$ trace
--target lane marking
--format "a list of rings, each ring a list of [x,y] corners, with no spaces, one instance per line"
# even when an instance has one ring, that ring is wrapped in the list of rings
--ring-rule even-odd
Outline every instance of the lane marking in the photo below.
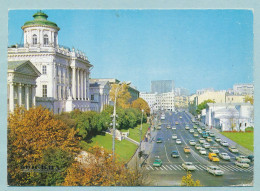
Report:
[[[162,166],[164,169],[168,171],[167,167],[166,169],[165,167],[166,166]]]
[[[198,165],[193,165],[199,170],[204,170]]]
[[[170,165],[174,170],[176,170],[174,166]]]
[[[185,170],[181,165],[177,165],[182,169]]]
[[[171,162],[168,157],[165,144],[164,143],[165,152],[168,162]]]
[[[146,168],[147,170],[151,170],[147,167]]]
[[[148,166],[153,170],[154,170],[152,166]]]
[[[172,170],[168,165],[164,165],[171,170]]]
[[[182,170],[176,165],[175,167],[179,170]]]

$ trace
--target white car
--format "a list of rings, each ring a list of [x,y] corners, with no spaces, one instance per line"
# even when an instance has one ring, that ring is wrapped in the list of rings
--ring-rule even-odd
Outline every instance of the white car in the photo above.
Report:
[[[203,145],[204,148],[210,148],[210,144],[206,142],[204,142]]]
[[[168,129],[172,128],[168,125],[167,128]]]
[[[177,134],[173,134],[172,137],[172,139],[177,139]]]
[[[189,130],[189,126],[186,126],[185,129],[188,130]]]
[[[200,138],[199,141],[200,143],[204,143],[205,141],[205,139],[204,138]]]
[[[211,132],[208,134],[212,137],[216,136],[215,135],[215,134]]]
[[[184,162],[183,164],[182,162],[182,167],[187,170],[191,170],[189,171],[193,170],[196,170],[196,167],[191,163],[193,162]]]
[[[222,141],[219,143],[223,146],[228,147],[229,145],[227,141]]]
[[[214,175],[222,175],[225,173],[217,166],[208,166],[207,169],[208,172]]]
[[[208,150],[210,150],[210,152],[218,154],[219,152],[219,150],[213,147],[212,147]]]
[[[207,154],[205,149],[203,148],[202,147],[199,151],[200,154],[205,155]]]
[[[215,139],[216,142],[220,142],[221,140],[221,138],[217,137]]]
[[[194,132],[193,136],[196,137],[198,137],[199,136],[197,132]]]
[[[197,131],[202,131],[202,129],[201,128],[197,128]]]
[[[190,129],[189,131],[190,133],[194,133],[194,129]]]
[[[230,160],[231,159],[229,155],[226,153],[220,153],[219,156],[221,158],[224,160]]]
[[[161,126],[157,126],[156,129],[159,130],[161,129]]]
[[[173,125],[172,130],[176,130],[176,127],[174,126]]]
[[[237,161],[241,162],[250,163],[250,160],[245,156],[239,155],[241,156],[237,156],[236,159]]]
[[[247,164],[249,163],[243,162],[236,161],[235,164],[236,165],[240,167],[247,168],[251,165]]]
[[[176,144],[181,144],[182,143],[180,139],[176,139]]]
[[[196,144],[195,147],[195,149],[200,150],[202,148],[200,144]]]
[[[231,146],[230,148],[229,146],[229,150],[234,153],[238,153],[238,149],[235,147]]]
[[[194,140],[190,140],[189,143],[191,145],[196,145],[196,142]]]
[[[182,116],[178,117],[181,119],[182,119]]]

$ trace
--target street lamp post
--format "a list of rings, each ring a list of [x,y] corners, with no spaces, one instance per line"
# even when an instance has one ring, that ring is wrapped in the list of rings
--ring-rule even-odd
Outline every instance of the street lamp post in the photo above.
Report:
[[[142,115],[141,120],[140,133],[140,142],[139,149],[139,153],[141,153],[141,149],[142,135],[142,128],[143,114],[144,110],[142,108]],[[140,156],[140,160],[141,162],[141,158]],[[141,164],[140,165],[141,167]]]

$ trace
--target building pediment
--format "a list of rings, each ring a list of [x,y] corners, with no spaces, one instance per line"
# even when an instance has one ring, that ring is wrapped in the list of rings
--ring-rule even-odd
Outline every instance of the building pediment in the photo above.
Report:
[[[37,70],[37,69],[30,61],[26,60],[22,61],[9,61],[8,64],[8,72],[12,72],[26,75],[38,77],[42,74]]]

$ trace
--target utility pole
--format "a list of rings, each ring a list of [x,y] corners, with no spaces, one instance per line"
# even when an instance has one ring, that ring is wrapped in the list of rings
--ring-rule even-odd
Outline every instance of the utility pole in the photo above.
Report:
[[[142,108],[142,115],[141,120],[140,133],[140,142],[139,149],[139,153],[141,153],[141,148],[142,136],[142,128],[143,114],[144,110]],[[140,168],[141,166],[141,154],[140,155]]]

